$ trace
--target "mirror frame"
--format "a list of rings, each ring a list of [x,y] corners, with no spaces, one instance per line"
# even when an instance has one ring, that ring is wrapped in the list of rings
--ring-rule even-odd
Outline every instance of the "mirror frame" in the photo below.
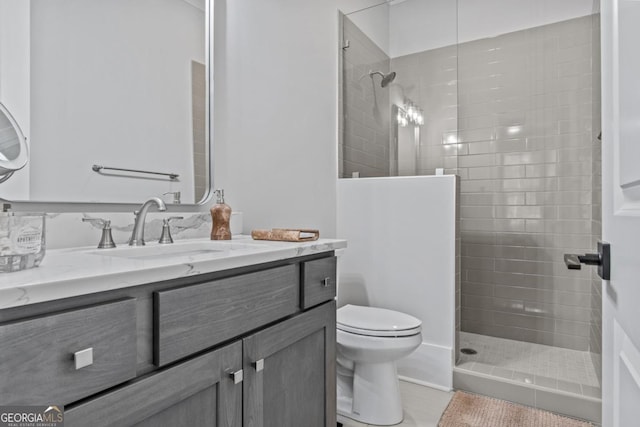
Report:
[[[17,135],[20,147],[20,151],[17,158],[13,160],[4,160],[0,159],[0,183],[3,183],[11,177],[15,171],[22,169],[27,164],[29,157],[29,149],[24,135],[20,127],[15,119],[11,114],[4,104],[0,101],[0,114],[4,114],[13,128]]]
[[[208,187],[202,200],[191,203],[174,204],[166,202],[167,212],[198,212],[208,210],[208,204],[213,196],[213,137],[214,78],[214,0],[205,0],[205,59],[207,67],[206,80],[206,94],[207,98],[206,107],[205,133],[206,137],[206,170],[208,181]],[[13,200],[5,199],[0,196],[0,202],[9,203],[15,212],[40,212],[55,213],[78,212],[134,212],[145,200],[141,199],[139,203],[97,202],[73,202],[38,200]]]

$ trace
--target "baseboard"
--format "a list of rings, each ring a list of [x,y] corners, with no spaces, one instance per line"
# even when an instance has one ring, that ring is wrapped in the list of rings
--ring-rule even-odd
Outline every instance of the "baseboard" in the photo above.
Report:
[[[400,375],[398,376],[401,381],[407,382],[426,387],[446,392],[450,392],[454,389],[444,387],[440,385],[428,382],[418,380]]]
[[[434,388],[447,391],[453,390],[453,348],[423,342],[413,353],[397,362],[398,372],[400,378],[406,381],[428,386]]]

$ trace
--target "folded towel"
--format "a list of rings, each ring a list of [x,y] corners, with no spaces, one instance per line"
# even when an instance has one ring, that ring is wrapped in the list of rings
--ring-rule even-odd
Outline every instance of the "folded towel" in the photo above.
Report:
[[[251,235],[254,240],[266,240],[279,241],[300,242],[313,241],[319,239],[319,230],[311,229],[285,229],[275,228],[271,230],[252,230]]]

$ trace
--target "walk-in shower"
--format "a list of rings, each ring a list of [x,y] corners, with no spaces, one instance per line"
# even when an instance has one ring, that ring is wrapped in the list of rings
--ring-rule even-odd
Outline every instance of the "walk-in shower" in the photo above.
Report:
[[[458,174],[460,183],[458,204],[460,241],[456,333],[459,340],[453,386],[597,421],[600,408],[601,282],[590,269],[568,270],[563,262],[563,253],[590,253],[601,235],[600,133],[599,12],[592,0],[576,0],[568,3],[528,0],[471,0],[446,1],[410,0],[379,5],[343,16],[339,172],[341,178],[407,175]],[[397,72],[392,84],[381,85],[358,81],[359,77],[372,71],[376,80]],[[409,106],[422,113],[421,121],[401,120]],[[461,354],[460,348],[475,350],[475,354]]]

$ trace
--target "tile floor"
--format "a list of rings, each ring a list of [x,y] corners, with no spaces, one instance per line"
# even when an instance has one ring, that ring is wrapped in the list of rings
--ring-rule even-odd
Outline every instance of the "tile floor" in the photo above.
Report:
[[[469,333],[460,332],[460,348],[473,348],[479,353],[475,355],[467,355],[461,354],[457,368],[511,380],[595,398],[600,398],[601,393],[600,384],[589,352],[578,351]]]
[[[441,416],[453,396],[453,392],[445,392],[407,382],[400,381],[400,385],[405,417],[403,422],[396,426],[413,427],[436,427]],[[338,421],[343,423],[343,427],[367,427],[368,425],[364,424],[339,416]]]

